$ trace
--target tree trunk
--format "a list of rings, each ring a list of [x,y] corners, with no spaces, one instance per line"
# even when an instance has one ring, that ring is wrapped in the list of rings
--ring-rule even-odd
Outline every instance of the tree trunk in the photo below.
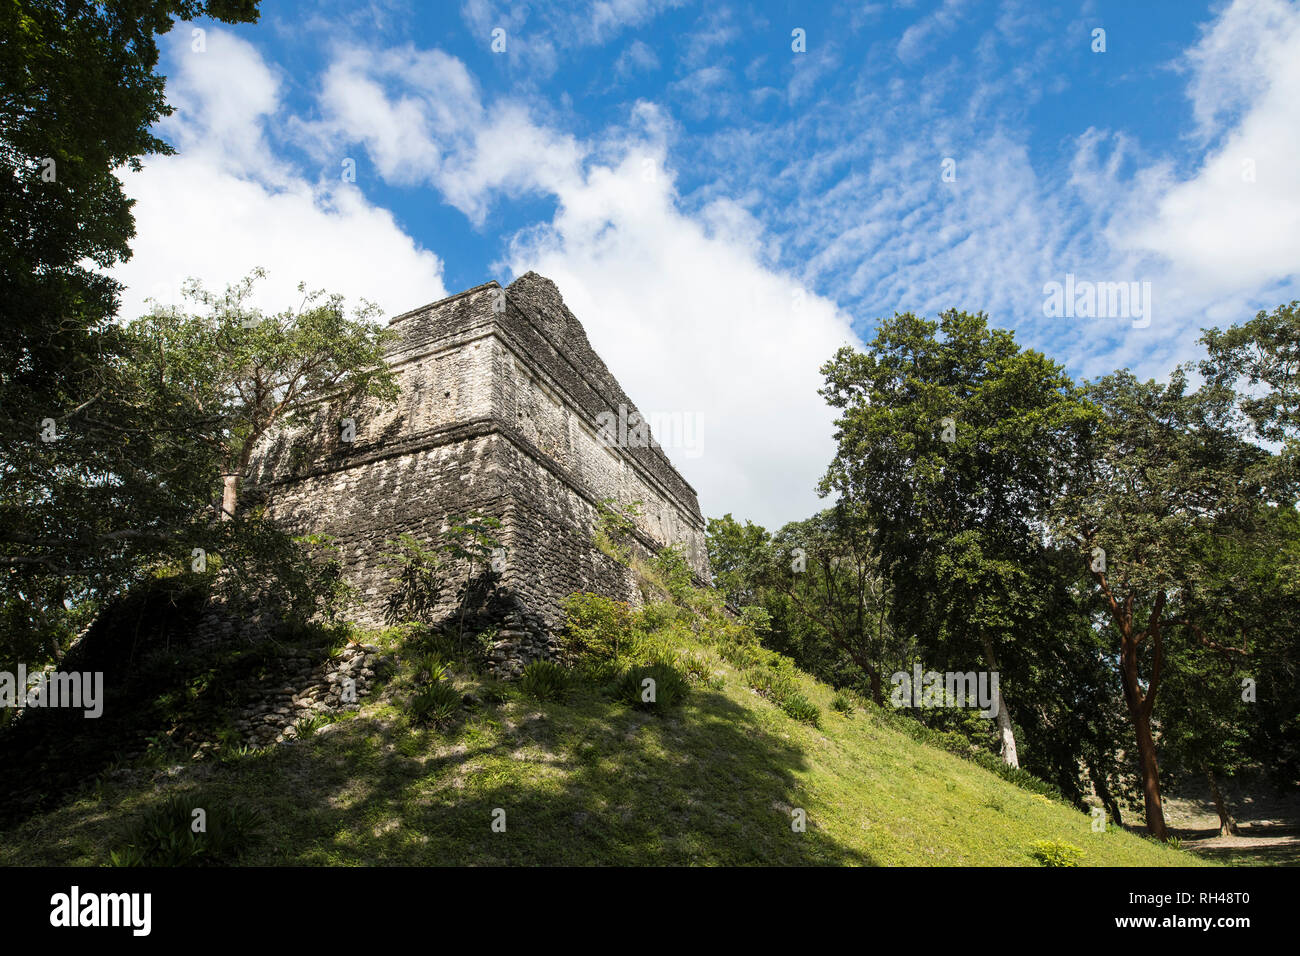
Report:
[[[1205,773],[1220,820],[1220,836],[1237,835],[1239,831],[1236,823],[1232,816],[1220,790],[1215,776],[1212,770],[1206,768]]]
[[[997,704],[998,710],[996,718],[998,726],[1001,745],[1001,756],[1005,763],[1013,767],[1019,768],[1016,743],[1011,722],[999,687],[997,697]]]
[[[868,672],[870,690],[873,702],[878,706],[883,707],[885,702],[882,687],[882,680],[880,672],[871,668]]]
[[[1094,763],[1088,762],[1087,767],[1095,792],[1108,812],[1113,823],[1118,827],[1122,827],[1123,823],[1119,806],[1110,790],[1105,774],[1099,771]]]
[[[1159,679],[1160,644],[1156,645],[1157,660],[1147,692],[1143,694],[1139,683],[1137,666],[1138,638],[1131,634],[1131,616],[1121,622],[1121,672],[1125,699],[1135,731],[1140,779],[1142,784],[1146,825],[1150,834],[1161,841],[1167,840],[1167,829],[1164,817],[1160,790],[1158,760],[1150,723],[1150,715]],[[1158,601],[1155,618],[1163,606],[1163,601]],[[1157,641],[1159,632],[1154,632]]]
[[[1131,710],[1136,735],[1140,774],[1144,798],[1145,819],[1149,834],[1162,841],[1168,838],[1161,797],[1157,757],[1149,717],[1140,705],[1135,711]]]
[[[223,478],[222,515],[221,520],[229,520],[234,518],[238,497],[239,474],[225,474]]]
[[[1017,748],[1012,725],[1001,690],[1001,682],[999,678],[996,705],[997,709],[996,720],[999,732],[1001,757],[1005,763],[1013,767],[1019,768]],[[986,666],[990,672],[999,671],[990,638],[983,636],[982,640],[985,656]]]

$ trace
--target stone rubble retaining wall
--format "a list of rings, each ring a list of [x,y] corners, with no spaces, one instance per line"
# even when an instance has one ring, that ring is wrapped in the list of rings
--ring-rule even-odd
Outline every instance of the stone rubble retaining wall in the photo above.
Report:
[[[286,662],[285,682],[279,687],[262,690],[252,702],[245,706],[235,721],[235,728],[243,734],[249,747],[265,747],[297,736],[296,724],[301,720],[360,710],[360,700],[370,696],[375,675],[387,662],[380,649],[373,645],[350,644],[334,657],[313,667],[307,654],[296,654]],[[356,700],[350,703],[342,699],[345,682],[349,678],[355,681]]]

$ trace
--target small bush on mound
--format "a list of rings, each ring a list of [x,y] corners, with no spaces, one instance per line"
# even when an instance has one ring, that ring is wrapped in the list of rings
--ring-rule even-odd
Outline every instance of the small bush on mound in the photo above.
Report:
[[[1065,841],[1056,841],[1040,840],[1030,844],[1029,855],[1043,866],[1054,867],[1077,867],[1084,856],[1083,850]]]
[[[688,605],[693,595],[693,575],[680,546],[670,546],[659,551],[650,563],[650,570],[656,580],[678,605]]]
[[[779,705],[785,698],[795,691],[793,675],[784,668],[760,665],[749,668],[743,676],[747,684],[760,695]]]
[[[846,715],[852,714],[855,708],[852,696],[845,691],[839,690],[835,694],[832,700],[832,708],[839,713]]]
[[[661,710],[673,707],[680,703],[688,693],[689,685],[677,668],[663,661],[631,667],[624,673],[617,686],[617,698],[640,709]]]
[[[781,708],[786,714],[795,719],[813,726],[820,726],[821,713],[818,707],[809,700],[802,692],[792,691],[780,702]]]
[[[461,703],[461,696],[449,682],[439,679],[420,688],[411,700],[411,717],[417,724],[440,725],[447,723],[458,713]]]
[[[551,661],[539,659],[527,664],[522,673],[519,684],[520,692],[540,702],[550,702],[562,700],[568,688],[569,675],[561,665]]]
[[[167,867],[229,865],[236,862],[256,835],[262,821],[255,810],[238,806],[226,806],[197,794],[172,796],[158,806],[148,811],[131,825],[126,835],[124,846],[110,853],[110,866],[156,866]],[[204,829],[194,832],[200,820]],[[203,816],[196,816],[195,810],[204,810]]]
[[[741,670],[747,670],[761,664],[761,657],[757,648],[749,644],[733,641],[720,644],[719,651],[724,660]]]
[[[741,608],[740,624],[757,634],[762,634],[771,630],[772,620],[770,612],[762,606],[753,605]]]
[[[494,679],[487,679],[480,685],[478,693],[484,702],[495,705],[503,704],[511,698],[511,687],[503,681]]]
[[[329,724],[330,720],[322,714],[315,714],[298,719],[294,725],[295,735],[302,740],[311,737],[321,728]]]
[[[569,649],[576,659],[617,660],[621,654],[627,651],[635,636],[636,630],[633,612],[627,604],[601,595],[587,592],[576,592],[564,600],[565,631],[569,641]]]
[[[687,681],[693,686],[705,686],[717,688],[721,686],[721,678],[714,674],[714,661],[708,654],[694,652],[679,654],[677,662]]]
[[[418,661],[416,667],[416,680],[422,684],[436,683],[444,680],[449,669],[448,663],[443,659],[441,655],[435,652],[423,655]]]
[[[685,612],[680,608],[668,602],[650,602],[636,614],[636,622],[643,631],[652,632],[668,626],[683,616]]]
[[[745,672],[744,677],[747,684],[761,696],[771,701],[791,717],[814,726],[820,726],[820,710],[800,691],[796,682],[796,673],[787,659],[775,654],[769,654],[767,663],[752,667]]]
[[[581,662],[577,668],[577,674],[584,683],[596,688],[610,688],[620,680],[624,671],[624,667],[612,660],[587,660]]]

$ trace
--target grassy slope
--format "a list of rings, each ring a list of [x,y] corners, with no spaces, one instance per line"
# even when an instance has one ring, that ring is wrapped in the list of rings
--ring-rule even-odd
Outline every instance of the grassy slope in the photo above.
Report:
[[[590,693],[572,694],[568,704],[537,704],[513,690],[502,704],[480,704],[444,730],[413,729],[395,703],[405,700],[400,673],[393,694],[304,740],[231,759],[120,771],[73,802],[0,835],[0,864],[103,864],[132,819],[173,792],[201,790],[208,805],[229,801],[260,807],[266,823],[244,862],[256,864],[728,864],[1035,865],[1026,848],[1035,840],[1064,840],[1084,850],[1083,865],[1197,865],[1197,857],[1120,832],[1092,833],[1086,815],[1016,787],[971,763],[917,742],[860,711],[846,717],[830,709],[831,690],[802,676],[803,691],[823,712],[821,729],[795,721],[749,689],[736,669],[715,658],[716,687],[696,686],[680,707],[663,714],[645,713]],[[791,831],[792,807],[807,811],[807,833]],[[491,832],[493,808],[506,810],[506,833]],[[462,674],[456,682],[471,691],[480,678]]]

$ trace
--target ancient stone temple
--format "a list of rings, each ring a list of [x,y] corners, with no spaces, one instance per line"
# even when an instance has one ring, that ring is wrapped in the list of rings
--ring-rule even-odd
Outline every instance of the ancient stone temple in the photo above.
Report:
[[[582,326],[548,279],[529,272],[504,289],[493,281],[392,319],[397,338],[387,356],[403,390],[395,406],[321,404],[309,425],[279,431],[260,447],[248,479],[246,500],[265,502],[274,517],[296,530],[325,532],[337,539],[346,576],[362,595],[356,619],[369,624],[383,623],[393,570],[382,562],[386,542],[405,532],[425,541],[437,538],[452,520],[474,513],[499,518],[504,560],[498,560],[502,614],[499,659],[507,671],[555,650],[561,600],[572,592],[588,589],[635,603],[641,599],[631,573],[593,545],[592,534],[601,501],[641,502],[634,546],[651,553],[666,545],[679,545],[700,580],[708,580],[704,527],[696,495],[654,440],[626,440],[627,428],[610,428],[610,420],[637,423],[640,413],[589,343]],[[455,610],[450,588],[442,598],[446,613]]]

